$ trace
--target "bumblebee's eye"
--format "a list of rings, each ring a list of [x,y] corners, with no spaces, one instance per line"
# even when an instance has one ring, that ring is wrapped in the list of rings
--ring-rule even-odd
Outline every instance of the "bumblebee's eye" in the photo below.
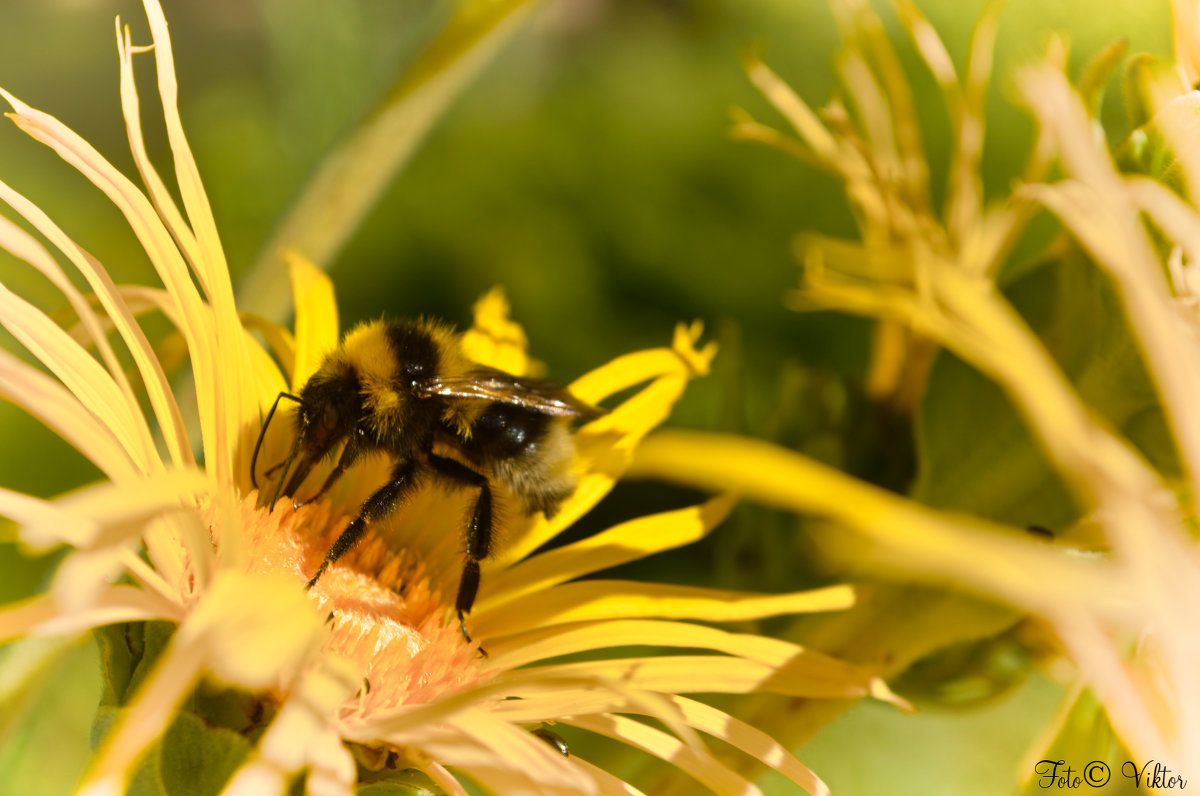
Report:
[[[329,433],[335,430],[338,425],[339,419],[338,413],[334,407],[330,406],[326,406],[320,419],[321,432],[325,433]]]

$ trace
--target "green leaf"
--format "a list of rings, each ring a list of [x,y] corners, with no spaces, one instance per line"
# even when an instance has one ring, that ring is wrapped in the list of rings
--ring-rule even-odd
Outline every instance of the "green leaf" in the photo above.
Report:
[[[1077,789],[1119,796],[1132,796],[1141,792],[1122,767],[1131,757],[1118,740],[1102,707],[1090,691],[1083,690],[1070,695],[1052,726],[1057,725],[1055,733],[1043,748],[1032,750],[1029,756],[1030,769],[1021,773],[1024,785],[1020,793],[1030,796],[1067,788],[1057,777],[1081,778]]]
[[[360,785],[356,792],[358,796],[444,796],[444,792],[423,773],[412,769],[407,769],[396,773],[385,780],[376,781]]]
[[[287,313],[287,292],[278,288],[287,282],[278,252],[292,248],[318,265],[326,268],[355,230],[398,170],[404,167],[437,119],[490,61],[540,0],[460,0],[451,21],[409,68],[402,73],[379,105],[327,156],[244,280],[239,307],[270,319],[282,319]]]
[[[251,751],[251,742],[235,731],[210,725],[194,714],[182,713],[177,716],[160,741],[150,751],[134,772],[127,796],[215,796],[221,792],[234,772]],[[126,708],[102,707],[97,713],[93,734],[97,746]]]
[[[142,623],[122,623],[96,628],[93,633],[100,653],[102,684],[101,706],[119,706],[125,702],[131,677],[137,661],[140,657]]]
[[[100,652],[101,669],[103,686],[100,704],[115,707],[125,704],[130,695],[142,682],[176,629],[176,625],[167,621],[123,623],[100,627],[94,630],[94,636]]]
[[[242,735],[227,729],[208,725],[195,715],[184,713],[179,716],[168,731],[160,750],[160,762],[163,782],[168,796],[214,796],[219,793],[237,768],[250,752],[251,745]]]
[[[88,730],[100,689],[95,649],[88,643],[50,641],[38,639],[6,647],[0,668],[0,681],[7,685],[19,684],[19,689],[11,694],[4,687],[5,695],[0,707],[0,793],[51,796],[73,793],[89,757]]]

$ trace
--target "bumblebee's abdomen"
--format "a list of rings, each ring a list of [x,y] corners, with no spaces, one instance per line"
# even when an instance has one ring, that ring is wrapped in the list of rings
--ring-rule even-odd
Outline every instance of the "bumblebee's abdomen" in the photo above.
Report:
[[[469,453],[474,452],[485,458],[512,458],[525,453],[543,437],[551,420],[549,416],[521,407],[507,404],[493,403],[481,413],[472,425],[470,440],[463,445]]]
[[[468,459],[485,468],[531,511],[542,511],[549,515],[553,514],[561,503],[574,489],[575,482],[570,470],[574,452],[574,446],[565,421],[524,407],[494,402],[481,413],[472,425],[470,438],[461,442],[461,450]]]

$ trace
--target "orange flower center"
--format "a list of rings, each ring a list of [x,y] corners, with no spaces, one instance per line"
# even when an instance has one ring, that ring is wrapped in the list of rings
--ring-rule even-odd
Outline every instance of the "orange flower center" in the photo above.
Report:
[[[364,688],[346,710],[365,718],[369,714],[427,702],[480,682],[485,659],[463,638],[451,603],[443,598],[443,572],[430,573],[431,568],[450,561],[431,562],[418,549],[397,544],[396,524],[383,523],[390,533],[372,527],[355,547],[326,572],[309,593],[315,610],[327,615],[328,650],[357,664],[365,672]],[[257,495],[252,494],[242,503],[246,513],[244,558],[248,571],[294,576],[300,588],[307,583],[336,538],[352,518],[323,500],[295,510],[281,501],[274,513],[255,506]]]

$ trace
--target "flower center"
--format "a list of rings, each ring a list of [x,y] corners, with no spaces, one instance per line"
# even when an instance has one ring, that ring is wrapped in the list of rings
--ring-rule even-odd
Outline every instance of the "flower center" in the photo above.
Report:
[[[366,681],[351,710],[359,716],[424,702],[477,683],[485,660],[464,640],[435,568],[446,562],[429,560],[419,545],[404,545],[389,522],[370,527],[362,540],[333,566],[329,568],[308,593],[316,611],[326,615],[329,632],[326,649],[359,665]],[[352,517],[323,499],[295,510],[281,503],[274,513],[254,506],[255,494],[244,502],[247,515],[244,558],[248,571],[292,575],[301,589]],[[407,525],[412,518],[401,518]]]

